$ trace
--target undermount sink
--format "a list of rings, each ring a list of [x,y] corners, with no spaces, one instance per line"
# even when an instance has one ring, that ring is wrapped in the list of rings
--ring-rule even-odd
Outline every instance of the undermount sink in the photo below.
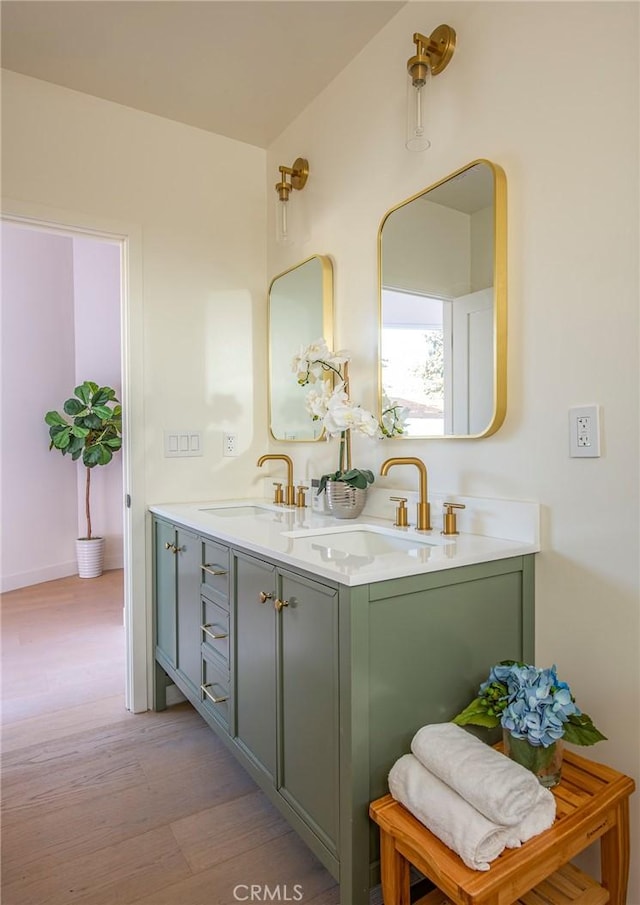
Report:
[[[207,513],[217,517],[235,518],[240,517],[257,517],[261,515],[267,515],[272,516],[274,510],[252,505],[247,505],[243,506],[217,507],[203,508],[198,511]]]
[[[374,556],[394,553],[415,551],[421,548],[445,545],[451,542],[436,536],[426,536],[370,525],[358,524],[350,526],[329,527],[320,529],[298,530],[283,532],[283,536],[295,539],[308,539],[314,541],[314,546],[326,547],[344,554]]]

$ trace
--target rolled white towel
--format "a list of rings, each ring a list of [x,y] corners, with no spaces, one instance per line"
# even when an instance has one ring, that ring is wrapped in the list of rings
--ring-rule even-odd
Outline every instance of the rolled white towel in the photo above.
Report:
[[[533,773],[515,762],[453,723],[427,725],[418,730],[411,743],[411,751],[427,769],[456,791],[486,817],[497,824],[512,826],[519,824],[531,810],[538,799],[539,782]]]
[[[489,869],[490,863],[507,847],[517,847],[516,838],[512,828],[497,825],[482,815],[444,782],[430,772],[411,753],[401,757],[391,769],[388,780],[391,794],[447,846],[457,853],[465,864],[471,869],[485,871]]]
[[[554,823],[556,815],[556,800],[551,791],[538,784],[538,798],[531,810],[516,827],[509,828],[515,830],[515,839],[511,840],[508,846],[514,848],[519,846],[540,833],[550,828]]]

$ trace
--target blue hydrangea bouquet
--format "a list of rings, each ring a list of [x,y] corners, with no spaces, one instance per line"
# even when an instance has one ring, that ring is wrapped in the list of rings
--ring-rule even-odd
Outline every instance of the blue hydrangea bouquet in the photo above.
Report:
[[[491,669],[488,679],[480,685],[478,697],[452,721],[458,725],[473,724],[490,728],[500,725],[516,738],[525,739],[533,746],[548,747],[561,738],[570,743],[578,745],[591,745],[605,738],[594,725],[590,717],[580,711],[567,683],[558,679],[555,666],[546,670],[507,659]]]
[[[606,738],[595,726],[590,717],[579,709],[567,683],[558,679],[555,666],[545,669],[506,659],[492,668],[486,681],[481,684],[478,695],[452,722],[462,726],[470,724],[491,728],[502,725],[506,753],[537,774],[543,784],[552,785],[559,780],[559,766],[556,770],[558,742],[562,740],[580,746],[591,745]],[[542,777],[548,770],[557,771],[557,779],[546,782]]]

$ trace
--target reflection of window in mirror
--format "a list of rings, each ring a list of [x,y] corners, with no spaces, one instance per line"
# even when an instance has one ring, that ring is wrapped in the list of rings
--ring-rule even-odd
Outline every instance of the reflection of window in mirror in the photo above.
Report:
[[[494,432],[502,422],[505,407],[506,279],[506,229],[504,173],[489,161],[478,161],[391,210],[383,219],[379,233],[380,299],[380,389],[383,394],[409,408],[405,437],[481,436]]]
[[[386,396],[408,408],[407,427],[410,434],[420,436],[437,436],[445,433],[445,368],[449,363],[449,354],[445,353],[444,330],[444,308],[450,303],[429,296],[383,289],[382,296],[383,309],[381,347],[382,383]]]

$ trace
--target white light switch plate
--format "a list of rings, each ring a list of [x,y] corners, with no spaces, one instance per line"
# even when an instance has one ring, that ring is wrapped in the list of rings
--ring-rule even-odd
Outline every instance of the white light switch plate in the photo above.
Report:
[[[569,408],[569,457],[600,457],[600,438],[599,407],[596,403],[592,405],[578,406]]]
[[[164,453],[165,457],[191,457],[203,455],[202,440],[202,431],[196,431],[174,430],[174,431],[164,431]]]

